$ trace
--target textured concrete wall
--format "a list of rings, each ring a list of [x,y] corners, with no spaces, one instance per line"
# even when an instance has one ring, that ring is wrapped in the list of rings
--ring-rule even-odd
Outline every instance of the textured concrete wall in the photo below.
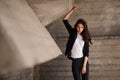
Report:
[[[90,47],[90,54],[89,58],[90,66],[90,80],[119,80],[120,78],[120,53],[119,55],[120,49],[120,34],[119,36],[120,26],[119,21],[120,17],[118,9],[119,10],[120,1],[118,0],[75,0],[75,3],[79,5],[79,10],[72,14],[72,15],[69,20],[71,25],[73,26],[77,19],[82,18],[84,18],[88,23],[89,28],[91,33],[92,33],[93,39],[93,46]],[[63,54],[52,61],[44,64],[42,65],[41,66],[42,71],[40,72],[40,76],[43,76],[44,80],[48,80],[51,77],[53,77],[52,80],[73,80],[72,74],[71,71],[71,61],[67,60]],[[61,18],[59,19],[47,27],[48,31],[50,32],[52,36],[56,41],[63,53],[64,53],[66,45],[65,47],[68,37],[68,33],[62,22],[62,18]],[[49,77],[45,77],[45,76],[47,76]],[[97,36],[99,37],[96,37]],[[47,75],[46,74],[47,72]]]
[[[74,13],[71,17],[69,22],[73,25],[79,17],[86,19],[88,23],[91,32],[93,36],[112,35],[117,35],[119,36],[119,0],[75,0],[75,1],[79,6],[79,10]],[[95,39],[97,40],[93,40],[94,44],[94,45],[90,50],[90,62],[91,66],[90,71],[90,80],[96,79],[97,80],[119,80],[120,76],[120,66],[119,50],[120,44],[119,44],[120,39]],[[40,65],[35,66],[35,68],[33,69],[24,70],[6,75],[2,75],[0,76],[0,80],[46,80],[50,79],[55,80],[73,80],[71,72],[71,61],[67,60],[64,56],[63,54],[55,59]],[[34,23],[32,23],[33,21],[38,22],[38,20],[34,20],[33,16],[30,15],[32,10],[28,11],[28,6],[26,2],[22,0],[19,2],[21,3],[14,3],[20,1],[12,0],[11,0],[10,4],[16,4],[11,7],[11,5],[9,5],[9,1],[1,0],[0,5],[1,14],[5,16],[0,17],[0,44],[4,44],[0,46],[0,51],[3,53],[8,53],[12,54],[10,55],[6,54],[2,56],[5,56],[7,55],[11,57],[5,59],[11,60],[11,59],[15,60],[13,56],[11,56],[11,55],[15,54],[15,49],[11,49],[11,44],[10,46],[9,41],[14,40],[13,36],[8,39],[8,34],[11,35],[11,33],[5,32],[12,29],[14,30],[13,25],[10,26],[8,30],[7,29],[2,27],[8,25],[8,22],[12,23],[11,21],[11,20],[15,21],[13,23],[16,23],[18,19],[23,22],[27,25],[29,21],[25,22],[27,16],[32,17],[27,19],[31,20],[29,26],[33,26]],[[39,18],[41,24],[39,23],[41,25],[45,25],[44,27],[64,14],[64,12],[67,12],[69,7],[71,7],[70,3],[66,1],[68,0],[63,0],[63,2],[60,0],[54,0],[50,1],[44,0],[27,0],[27,1],[33,10]],[[49,26],[48,25],[48,29],[52,35],[63,52],[64,52],[66,42],[68,34],[62,22],[62,19],[61,19],[53,23]],[[17,30],[16,32],[22,31],[23,35],[25,33],[24,29],[23,24],[19,23],[15,24],[18,26],[22,26],[22,27]],[[33,28],[31,30],[27,27],[26,27],[28,30],[28,34]],[[16,38],[20,39],[19,42],[21,41],[21,37],[19,36]],[[18,11],[18,13],[16,14],[12,14],[15,12],[13,11]],[[21,15],[25,15],[23,19],[22,19]],[[25,5],[19,6],[23,3],[25,3]],[[12,34],[17,35],[14,31]],[[8,10],[12,15],[7,12]],[[54,9],[53,6],[57,6]],[[15,18],[14,15],[18,15]],[[12,48],[14,48],[14,45],[12,45]],[[1,58],[5,58],[0,56],[0,60]],[[28,43],[27,41],[24,45]],[[113,45],[114,47],[116,49],[113,49]],[[22,37],[23,41],[25,40]],[[6,9],[5,11],[2,9]],[[31,13],[35,15],[33,12]],[[53,12],[55,12],[54,16]],[[1,63],[3,63],[2,61],[1,59]],[[28,59],[29,57],[25,58]],[[6,4],[5,5],[5,6],[2,5]],[[48,10],[45,9],[47,8]],[[45,29],[44,30],[47,32]],[[29,36],[31,35],[26,35]]]
[[[78,10],[77,10],[73,13],[69,19],[70,24],[73,26],[74,26],[75,22],[80,18],[82,18],[86,20],[88,24],[89,29],[92,36],[120,36],[120,22],[119,24],[120,18],[120,1],[118,0],[113,1],[115,0],[75,0],[75,3],[79,6]],[[62,22],[62,19],[59,20],[53,23],[52,24],[53,28],[52,26],[50,29],[53,36],[56,37],[62,37],[60,36],[64,37],[62,36],[63,34],[65,38],[66,37],[68,36],[67,32],[63,26],[64,26]],[[53,32],[51,31],[55,31],[56,32]],[[55,36],[53,35],[57,35],[58,36]],[[61,32],[62,30],[62,34]]]
[[[51,23],[64,14],[68,9],[72,7],[74,0],[27,0],[27,1],[38,17],[40,21],[42,24],[43,25],[45,26]]]
[[[31,69],[24,69],[19,71],[13,72],[8,74],[0,75],[0,80],[33,80],[33,68],[29,68]]]
[[[11,0],[10,2],[7,0],[0,0],[0,11],[1,9],[0,18],[0,29],[1,41],[2,45],[0,45],[1,48],[0,49],[2,49],[0,53],[1,57],[2,57],[0,61],[0,73],[5,73],[11,71],[17,70],[17,69],[33,67],[34,65],[43,63],[44,62],[54,58],[63,53],[61,53],[61,52],[54,41],[51,37],[47,30],[43,26],[40,22],[38,18],[25,0]],[[8,56],[10,57],[7,57]]]
[[[92,35],[98,36],[109,35],[114,35],[119,36],[120,34],[120,22],[119,24],[120,18],[120,0],[75,0],[75,3],[78,4],[79,8],[76,12],[77,13],[74,13],[70,20],[71,24],[74,24],[76,20],[80,18],[84,18],[88,23],[90,31],[91,31]]]
[[[90,47],[90,54],[89,58],[90,68],[90,75],[89,80],[119,80],[120,78],[120,53],[119,55],[120,49],[119,51],[120,45],[120,38],[116,39],[115,38],[111,39],[103,38],[94,38],[93,41],[94,45]],[[46,63],[42,64],[38,66],[37,67],[35,71],[39,73],[35,76],[34,75],[34,80],[73,80],[73,78],[71,70],[71,61],[67,59],[64,55],[62,55]],[[63,52],[64,52],[65,47],[64,47],[66,43],[67,39],[68,38],[60,38],[56,40],[57,43]],[[114,46],[114,50],[113,48]]]
[[[65,11],[69,9],[72,5],[73,1],[71,0],[66,1],[64,0],[50,1],[46,0],[42,1],[34,0],[27,0],[27,2],[24,0],[11,0],[10,2],[7,0],[1,0],[0,3],[0,8],[1,12],[0,17],[0,55],[1,53],[0,60],[0,80],[33,80],[33,75],[35,80],[40,79],[40,74],[38,74],[40,69],[40,68],[36,66],[35,68],[25,69],[31,67],[32,67],[36,64],[40,64],[44,62],[54,58],[60,54],[61,54],[61,52],[47,31],[44,27],[54,21],[58,18],[63,15]],[[17,71],[16,72],[8,73],[8,72],[15,71]],[[24,70],[20,70],[19,69],[23,68],[22,69]],[[3,74],[3,73],[7,73],[9,74]],[[30,7],[31,5],[31,9]],[[39,16],[39,20],[38,19]],[[18,71],[15,70],[19,70]]]
[[[94,36],[120,36],[120,22],[119,24],[120,18],[120,1],[118,0],[74,0],[77,5],[79,6],[78,10],[73,13],[69,19],[70,24],[73,26],[74,26],[75,22],[80,18],[82,18],[86,20],[88,24],[89,29],[93,37]],[[60,19],[58,22],[52,23],[55,24],[56,24],[56,26],[60,26],[58,27],[54,30],[60,30],[58,29],[61,28],[61,26],[64,26],[62,25]],[[63,31],[64,28],[62,27],[62,28],[63,32],[62,34],[64,34],[64,36],[67,36],[66,32],[67,33],[64,29]],[[55,31],[59,34],[59,36],[61,35],[60,31],[57,32],[58,31]],[[55,25],[52,25],[54,26],[55,26]]]

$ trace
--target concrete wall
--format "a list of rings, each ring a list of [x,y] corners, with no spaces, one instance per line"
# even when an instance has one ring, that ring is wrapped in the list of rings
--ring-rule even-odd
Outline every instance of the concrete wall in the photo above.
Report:
[[[75,3],[79,5],[79,9],[74,13],[72,15],[69,20],[71,25],[73,26],[77,19],[82,18],[84,18],[88,23],[89,28],[91,33],[92,33],[92,40],[93,44],[94,45],[90,46],[90,54],[89,58],[90,68],[90,75],[89,80],[119,80],[120,78],[120,53],[119,55],[120,49],[120,37],[119,33],[120,29],[119,18],[120,20],[119,9],[120,1],[118,0],[75,0]],[[41,75],[39,76],[43,76],[44,80],[48,80],[48,78],[53,77],[52,80],[73,80],[73,77],[71,71],[71,61],[70,61],[63,55],[62,55],[50,62],[46,63],[42,65],[41,66],[42,71],[40,73]],[[62,18],[61,18],[56,21],[48,26],[47,27],[48,31],[50,32],[52,36],[56,41],[56,42],[62,51],[64,53],[68,37],[68,33],[62,22]],[[47,74],[47,75],[45,74],[46,72]]]
[[[120,1],[118,0],[75,0],[75,3],[78,4],[79,8],[76,12],[77,13],[74,13],[70,20],[71,24],[74,24],[76,20],[80,18],[84,18],[88,23],[89,28],[92,34],[92,35],[97,36],[102,36],[107,35],[105,36],[109,35],[108,36],[114,35],[112,36],[119,36],[120,34],[120,22],[119,24],[120,18]]]
[[[28,68],[30,69],[23,69],[15,72],[9,73],[5,75],[1,74],[3,75],[0,75],[0,80],[33,80],[33,68]]]
[[[70,8],[72,4],[72,0],[64,1],[65,0],[51,1],[46,0],[42,1],[34,0],[35,1],[29,0],[27,0],[27,2],[24,0],[11,0],[10,2],[7,0],[1,0],[0,3],[0,8],[1,12],[0,17],[0,55],[1,53],[0,60],[0,80],[33,80],[33,77],[34,76],[36,76],[34,79],[40,79],[38,78],[40,77],[35,75],[40,75],[35,73],[41,69],[38,67],[32,68],[35,66],[33,65],[41,64],[56,57],[61,54],[63,54],[61,52],[54,41],[51,37],[47,30],[46,30],[45,26],[56,20],[58,18],[63,15],[63,13]],[[36,71],[34,70],[39,69]],[[30,69],[25,69],[28,68]],[[3,74],[6,73],[8,74]]]
[[[77,5],[79,6],[78,10],[73,13],[69,19],[70,24],[73,26],[74,26],[75,22],[80,18],[82,18],[86,20],[88,24],[88,26],[92,36],[120,36],[120,22],[119,24],[120,18],[120,1],[118,0],[74,0]],[[65,33],[67,33],[62,26],[64,25],[61,22],[62,19],[57,22],[53,23],[54,25],[52,26],[60,26],[54,29],[56,30],[58,36],[62,35],[63,33],[64,35],[65,36],[69,36]],[[59,32],[61,31],[57,31],[60,28],[62,28],[63,32],[62,34]]]
[[[16,62],[16,58],[14,56],[18,56],[18,51],[15,50],[21,50],[24,48],[23,54],[25,50],[26,53],[27,51],[36,55],[27,55],[26,58],[24,54],[21,55],[25,58],[22,62],[21,61],[21,56],[17,57],[18,63],[21,67],[23,65],[19,64],[27,61],[32,62],[30,59],[34,59],[33,63],[36,62],[38,58],[43,60],[47,57],[46,59],[49,59],[50,61],[47,60],[48,62],[38,65],[33,68],[22,70],[18,72],[10,73],[7,75],[0,75],[0,80],[46,80],[50,79],[55,80],[73,80],[73,78],[71,72],[71,61],[65,58],[63,54],[54,59],[50,60],[50,53],[46,55],[49,55],[44,57],[40,58],[41,56],[35,54],[34,51],[39,51],[39,49],[38,48],[33,50],[34,49],[31,48],[36,48],[33,43],[37,44],[37,40],[42,40],[37,37],[43,34],[38,34],[39,30],[42,33],[49,35],[47,37],[43,36],[42,37],[46,43],[50,43],[45,41],[46,39],[50,39],[50,35],[44,27],[49,24],[47,27],[52,36],[63,52],[64,52],[68,34],[62,22],[61,18],[55,22],[51,23],[61,16],[70,9],[73,0],[54,0],[50,1],[46,0],[27,0],[28,4],[23,0],[11,0],[11,2],[10,2],[6,0],[1,0],[0,3],[0,8],[1,12],[0,17],[0,45],[0,51],[5,54],[2,54],[2,57],[0,56],[3,60],[4,61],[0,60],[1,64],[5,62],[9,62],[11,60]],[[73,14],[69,20],[72,26],[74,24],[78,18],[84,18],[88,23],[88,24],[90,31],[94,37],[97,36],[102,36],[107,37],[111,35],[113,35],[113,37],[117,36],[119,37],[119,4],[119,0],[75,0],[75,3],[79,5],[79,9]],[[90,49],[90,80],[119,80],[120,76],[120,70],[119,66],[120,66],[119,50],[120,44],[119,44],[120,39],[108,39],[100,38],[98,39],[93,39],[94,47],[93,45]],[[48,48],[46,49],[54,50],[49,46],[43,49],[43,46],[44,45],[37,45],[42,47],[40,50],[46,51],[50,51],[45,49]],[[1,73],[5,72],[3,68],[7,68],[2,66],[0,73]],[[4,58],[7,54],[9,58]],[[30,58],[34,56],[38,57],[36,58]],[[41,63],[41,61],[42,60],[38,60],[39,62],[37,63]],[[52,59],[54,55],[51,55],[51,58]],[[39,20],[38,20],[36,16],[38,16]],[[42,52],[42,53],[46,53],[46,52]],[[39,44],[43,44],[43,41],[42,43]],[[58,50],[59,51],[54,51],[56,52],[60,51]],[[55,56],[56,57],[59,53]],[[28,5],[29,3],[30,7]],[[51,45],[53,45],[52,42]],[[55,12],[54,14],[52,13]],[[32,39],[33,41],[30,40]],[[114,45],[114,50],[113,48]]]
[[[45,26],[51,23],[62,16],[66,11],[72,7],[74,0],[27,0],[27,1],[38,17],[40,21],[42,24],[43,25]]]
[[[94,38],[93,41],[94,45],[91,46],[90,49],[89,64],[90,62],[90,75],[89,80],[119,80],[120,78],[120,53],[119,55],[120,49],[119,51],[120,45],[120,38],[114,38],[110,39],[104,38]],[[50,61],[40,65],[36,66],[35,71],[37,72],[37,76],[35,73],[34,76],[34,80],[73,80],[73,78],[71,70],[71,60],[68,60],[64,55],[63,53],[62,55]],[[62,51],[64,52],[66,41],[67,43],[67,38],[58,38],[56,41]],[[114,50],[113,48],[114,46]]]
[[[1,12],[0,17],[0,27],[1,43],[4,45],[0,45],[1,48],[0,49],[2,49],[0,53],[2,58],[1,57],[0,64],[0,73],[5,73],[11,71],[18,70],[16,69],[29,68],[34,66],[34,65],[43,63],[58,56],[58,55],[62,54],[61,52],[54,41],[51,37],[50,35],[43,25],[40,23],[38,18],[25,0],[11,0],[10,2],[6,0],[1,0],[0,3],[0,8]],[[7,57],[8,56],[10,57]]]
[[[120,7],[120,1],[118,0],[113,1],[115,0],[75,0],[75,3],[79,6],[78,10],[77,10],[73,13],[69,19],[70,24],[73,26],[74,26],[75,22],[80,18],[82,18],[86,20],[88,24],[88,27],[92,36],[96,37],[103,36],[120,36],[120,22],[119,24],[120,18],[120,9],[119,5]],[[50,28],[49,27],[48,25],[48,29],[52,30],[49,32],[52,33],[52,36],[57,37],[63,37],[64,34],[64,37],[67,37],[68,35],[67,31],[66,31],[62,22],[62,18],[57,21],[51,24],[50,26],[54,26]],[[56,36],[53,35],[58,35]],[[62,30],[62,34],[61,32]],[[56,32],[53,32],[54,31]]]

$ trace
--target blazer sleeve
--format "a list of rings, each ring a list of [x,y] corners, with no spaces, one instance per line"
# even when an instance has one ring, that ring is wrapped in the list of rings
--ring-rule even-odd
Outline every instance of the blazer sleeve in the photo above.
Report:
[[[85,45],[85,51],[84,56],[90,57],[89,56],[89,43],[86,42]]]
[[[71,33],[73,29],[69,23],[68,20],[63,20],[63,22],[66,28],[70,35],[70,33]]]

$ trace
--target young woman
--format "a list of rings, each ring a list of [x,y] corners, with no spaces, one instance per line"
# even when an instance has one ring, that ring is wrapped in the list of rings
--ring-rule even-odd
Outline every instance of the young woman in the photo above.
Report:
[[[68,19],[70,16],[78,7],[77,5],[74,5],[72,9],[64,16],[63,22],[69,33],[69,37],[66,47],[65,56],[69,57],[68,58],[72,60],[72,71],[74,79],[75,80],[88,80],[89,74],[89,65],[88,61],[89,51],[89,43],[91,43],[92,44],[90,35],[88,29],[86,21],[83,19],[78,19],[78,20],[75,25],[74,28],[72,28],[68,21]]]

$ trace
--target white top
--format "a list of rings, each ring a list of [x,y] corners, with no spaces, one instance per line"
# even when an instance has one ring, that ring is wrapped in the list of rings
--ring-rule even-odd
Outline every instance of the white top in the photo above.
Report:
[[[71,52],[71,57],[74,58],[79,58],[83,57],[83,51],[84,41],[81,35],[78,34],[72,49]]]

